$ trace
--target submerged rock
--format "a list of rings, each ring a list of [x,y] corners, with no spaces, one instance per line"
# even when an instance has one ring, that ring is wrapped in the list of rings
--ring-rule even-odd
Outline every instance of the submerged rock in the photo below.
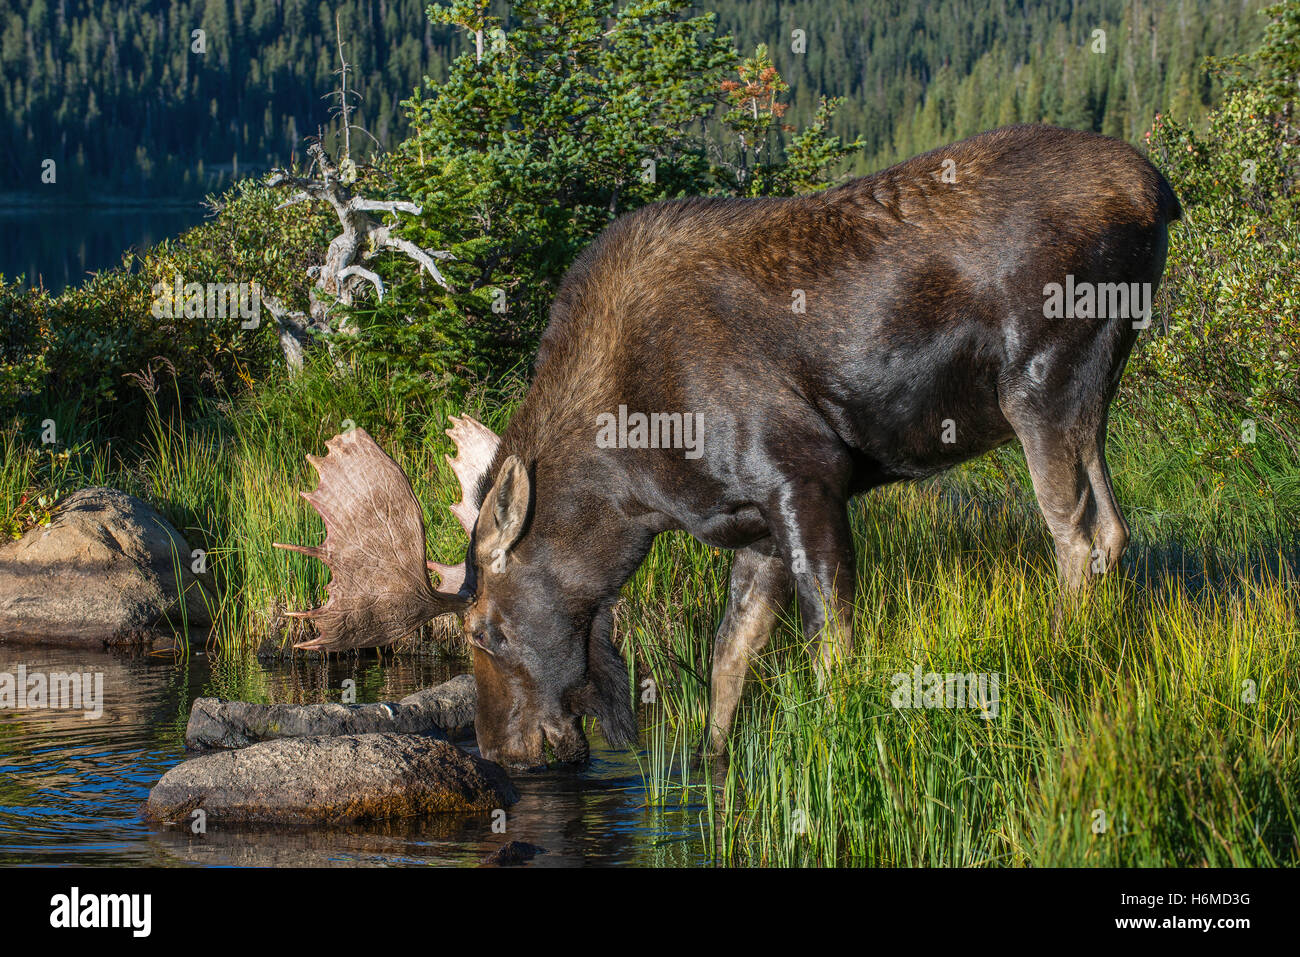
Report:
[[[167,635],[182,622],[182,608],[188,625],[205,627],[211,624],[207,607],[213,596],[203,578],[192,573],[191,549],[182,536],[150,505],[117,489],[94,487],[74,492],[59,503],[49,525],[31,530],[18,541],[0,546],[0,638],[48,643],[94,645],[140,642]]]
[[[338,736],[290,738],[261,742],[240,750],[217,752],[192,759],[170,769],[150,792],[143,814],[151,822],[189,824],[194,811],[203,810],[207,825],[279,823],[329,825],[412,817],[439,813],[487,812],[513,804],[519,797],[502,767],[469,754],[443,739],[411,734],[374,733]]]
[[[465,730],[473,724],[476,705],[476,689],[473,677],[467,674],[409,696],[396,703],[362,704],[272,705],[222,701],[215,698],[201,698],[194,701],[186,731],[186,745],[192,748],[241,748],[258,741],[309,736],[330,736],[385,732],[428,734],[440,737]]]
[[[399,704],[403,706],[421,708],[437,715],[438,725],[448,731],[471,727],[475,720],[477,700],[476,684],[472,674],[466,672],[431,688],[423,689],[402,699]]]
[[[531,860],[537,855],[546,853],[546,849],[524,841],[512,840],[498,848],[492,853],[483,858],[480,863],[484,866],[519,866]]]

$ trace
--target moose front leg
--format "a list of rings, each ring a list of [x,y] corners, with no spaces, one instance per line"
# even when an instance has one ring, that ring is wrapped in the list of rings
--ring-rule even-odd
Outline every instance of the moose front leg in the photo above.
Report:
[[[790,596],[791,580],[789,571],[782,557],[766,554],[751,547],[738,550],[733,557],[727,607],[715,639],[712,670],[711,701],[706,753],[711,756],[721,755],[725,750],[751,659],[765,647]]]
[[[832,665],[851,654],[854,598],[856,583],[854,551],[845,498],[822,483],[811,481],[792,482],[783,488],[767,515],[769,526],[794,580],[802,623],[819,676],[825,677]]]

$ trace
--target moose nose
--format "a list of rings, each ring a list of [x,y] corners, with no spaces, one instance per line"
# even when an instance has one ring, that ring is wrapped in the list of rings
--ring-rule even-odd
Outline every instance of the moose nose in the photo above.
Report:
[[[583,732],[580,716],[564,721],[560,727],[543,726],[543,732],[557,761],[571,765],[585,764],[589,759],[590,752],[588,742]]]

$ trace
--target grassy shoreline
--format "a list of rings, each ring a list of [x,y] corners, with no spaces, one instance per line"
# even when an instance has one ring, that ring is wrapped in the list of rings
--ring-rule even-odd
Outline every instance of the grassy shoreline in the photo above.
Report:
[[[929,482],[885,488],[855,501],[852,512],[860,559],[856,655],[826,687],[817,687],[792,618],[757,662],[734,734],[730,765],[698,767],[694,759],[703,735],[711,639],[725,602],[729,556],[681,535],[663,536],[625,590],[616,625],[639,696],[651,678],[655,701],[643,705],[643,774],[651,803],[701,805],[700,838],[720,862],[740,865],[1015,866],[1293,865],[1299,863],[1300,753],[1295,731],[1300,702],[1299,486],[1281,451],[1260,443],[1239,470],[1202,475],[1184,453],[1119,409],[1110,444],[1113,472],[1135,538],[1122,569],[1080,604],[1061,603],[1047,531],[1035,507],[1022,453],[1014,445]],[[463,555],[464,537],[447,510],[456,488],[444,459],[446,415],[467,410],[500,428],[518,387],[459,403],[395,398],[382,377],[315,368],[292,385],[271,383],[219,413],[182,424],[155,413],[139,454],[128,460],[109,444],[81,436],[57,451],[22,442],[14,430],[0,432],[0,517],[20,513],[17,503],[91,484],[116,485],[153,503],[208,555],[221,595],[216,636],[221,659],[236,661],[253,649],[284,651],[301,626],[281,613],[321,601],[328,572],[321,563],[270,548],[272,540],[316,542],[323,533],[319,520],[296,494],[316,481],[304,458],[350,420],[370,431],[407,471],[425,510],[430,557],[453,562]],[[1000,705],[991,721],[967,709],[891,707],[891,675],[921,671],[1000,675]]]

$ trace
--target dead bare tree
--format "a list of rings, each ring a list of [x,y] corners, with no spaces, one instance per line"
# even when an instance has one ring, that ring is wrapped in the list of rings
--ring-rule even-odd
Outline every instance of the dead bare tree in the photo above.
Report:
[[[444,289],[453,290],[436,263],[455,258],[450,252],[423,248],[393,232],[397,224],[383,224],[374,214],[421,214],[421,206],[403,200],[375,200],[353,192],[361,171],[351,156],[351,131],[362,129],[351,122],[353,107],[348,97],[357,94],[346,85],[349,69],[339,32],[340,88],[330,95],[340,99],[333,112],[342,119],[342,152],[337,162],[330,158],[319,135],[308,143],[309,164],[303,176],[284,169],[273,169],[265,183],[270,187],[289,186],[297,191],[277,209],[305,202],[323,202],[329,204],[339,219],[340,232],[330,243],[323,263],[308,269],[308,277],[314,281],[309,291],[308,313],[290,311],[275,297],[263,296],[263,304],[277,321],[281,347],[290,371],[298,371],[315,335],[328,346],[331,336],[347,332],[346,317],[333,326],[330,316],[336,305],[350,306],[363,285],[369,283],[381,302],[386,291],[379,275],[364,264],[385,250],[395,250],[410,258]]]
[[[273,170],[266,182],[270,186],[291,186],[298,191],[277,208],[313,201],[328,203],[338,217],[340,232],[328,245],[324,262],[307,270],[314,282],[309,292],[309,313],[290,312],[277,300],[264,296],[263,303],[277,321],[287,364],[293,370],[300,369],[312,332],[327,337],[347,330],[345,319],[336,326],[330,320],[336,304],[350,306],[362,285],[368,283],[381,301],[386,291],[379,275],[364,265],[384,250],[395,250],[409,257],[438,284],[449,291],[453,288],[438,267],[438,261],[455,258],[450,252],[423,248],[393,232],[396,225],[384,224],[372,214],[421,214],[421,206],[403,200],[375,200],[356,194],[340,174],[340,165],[331,160],[318,138],[308,145],[309,166],[306,175],[298,175],[282,169]]]

